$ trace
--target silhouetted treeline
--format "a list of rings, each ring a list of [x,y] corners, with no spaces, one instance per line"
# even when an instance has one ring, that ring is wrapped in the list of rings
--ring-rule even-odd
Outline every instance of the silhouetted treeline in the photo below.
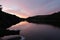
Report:
[[[26,20],[31,23],[43,24],[47,24],[60,27],[60,12],[55,12],[57,13],[53,13],[50,15],[39,15],[30,17],[29,16]]]
[[[16,24],[24,20],[23,18],[20,18],[14,15],[6,13],[7,12],[0,11],[0,29],[5,29],[11,27],[11,26]]]
[[[12,35],[20,35],[20,30],[0,30],[0,37]]]
[[[2,37],[8,35],[19,35],[20,31],[18,29],[17,31],[13,30],[7,30],[7,28],[11,27],[11,26],[16,24],[20,22],[26,20],[22,18],[20,18],[15,15],[10,14],[3,11],[2,12],[1,4],[0,6],[0,37]]]

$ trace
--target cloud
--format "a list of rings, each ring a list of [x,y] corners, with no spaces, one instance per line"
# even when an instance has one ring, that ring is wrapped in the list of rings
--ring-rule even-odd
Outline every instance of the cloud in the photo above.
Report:
[[[60,9],[59,3],[60,5],[60,0],[2,0],[0,1],[3,6],[7,9],[11,9],[16,10],[20,12],[22,9],[22,12],[25,12],[23,13],[29,16],[38,15],[44,15],[51,14],[51,12],[59,11],[60,10],[59,7]],[[57,10],[57,8],[58,8],[58,9]]]

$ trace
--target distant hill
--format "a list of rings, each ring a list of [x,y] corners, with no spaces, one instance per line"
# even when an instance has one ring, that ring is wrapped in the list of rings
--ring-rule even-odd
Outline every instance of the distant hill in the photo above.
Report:
[[[54,13],[50,15],[39,15],[30,17],[29,16],[26,20],[31,23],[43,24],[47,24],[51,25],[58,26],[60,27],[60,12],[56,12],[58,13]]]
[[[11,26],[16,24],[22,21],[24,21],[24,19],[22,18],[20,18],[15,15],[10,14],[2,11],[0,11],[0,29],[5,29],[11,27]]]
[[[7,30],[7,28],[11,27],[11,26],[16,24],[20,22],[26,20],[24,18],[16,17],[18,16],[7,13],[1,10],[3,9],[1,8],[0,9],[0,37],[1,37],[9,35],[20,35],[20,30],[15,31],[17,30]],[[1,6],[0,4],[0,8]]]

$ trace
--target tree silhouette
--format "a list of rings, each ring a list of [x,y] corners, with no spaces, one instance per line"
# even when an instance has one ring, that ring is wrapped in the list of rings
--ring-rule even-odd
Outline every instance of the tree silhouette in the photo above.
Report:
[[[55,12],[57,13],[54,13],[50,15],[40,15],[29,17],[26,19],[29,23],[33,23],[42,24],[47,24],[55,26],[60,27],[60,12]]]
[[[2,12],[2,8],[0,4],[0,37],[7,35],[19,35],[20,31],[19,33],[19,29],[18,31],[11,30],[7,30],[7,28],[11,27],[11,26],[16,24],[22,21],[24,21],[24,19],[22,18],[20,18],[14,15],[7,13],[3,11]]]

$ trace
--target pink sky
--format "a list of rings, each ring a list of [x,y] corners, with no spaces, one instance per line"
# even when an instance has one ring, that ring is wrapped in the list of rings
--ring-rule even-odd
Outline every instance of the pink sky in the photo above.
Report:
[[[19,16],[24,16],[25,17],[37,15],[46,15],[54,13],[52,12],[60,11],[60,0],[0,0],[0,4],[3,5],[3,10],[12,14],[15,14]],[[13,10],[13,11],[12,12],[12,10]]]

